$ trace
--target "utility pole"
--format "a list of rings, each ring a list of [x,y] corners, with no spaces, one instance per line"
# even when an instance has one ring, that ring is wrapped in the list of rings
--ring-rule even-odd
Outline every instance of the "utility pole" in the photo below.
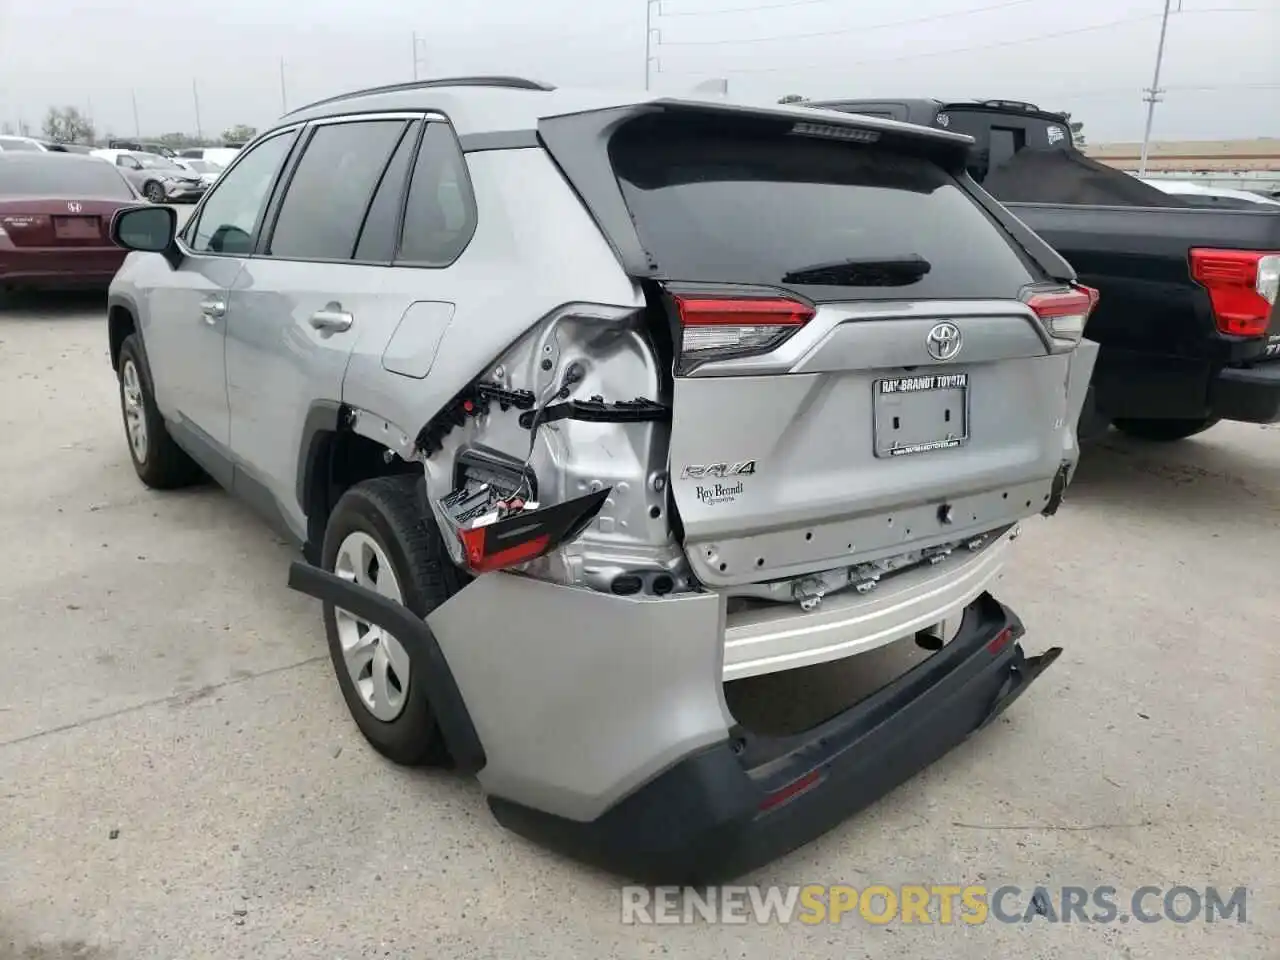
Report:
[[[203,140],[197,80],[193,78],[192,85],[193,99],[195,114],[197,137],[198,140]]]
[[[653,26],[653,17],[655,6],[659,15],[661,15],[660,0],[645,0],[646,6],[645,31],[645,87],[646,91],[650,89],[650,83],[651,67],[656,58],[652,55],[653,41],[656,36],[660,44],[660,31]]]
[[[133,112],[135,123],[135,136],[139,137],[141,136],[141,132],[136,94],[136,90],[131,90],[131,95]]]
[[[425,58],[420,56],[421,46],[425,46],[426,42],[424,38],[420,38],[417,32],[415,31],[412,38],[413,46],[413,77],[416,82],[419,78],[419,68],[420,64]]]
[[[281,57],[279,63],[280,85],[282,109],[282,115],[287,113],[287,97],[285,73],[285,61]]]
[[[1165,0],[1152,83],[1144,98],[1148,106],[1138,172],[1139,177],[1144,176],[1146,172],[1150,140],[1156,103],[1160,101],[1162,92],[1159,86],[1168,22],[1171,11],[1171,0]],[[1181,11],[1181,0],[1179,0],[1179,11]]]

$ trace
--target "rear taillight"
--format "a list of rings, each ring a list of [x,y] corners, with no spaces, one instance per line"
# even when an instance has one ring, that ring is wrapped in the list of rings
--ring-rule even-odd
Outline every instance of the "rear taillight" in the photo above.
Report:
[[[1075,346],[1083,335],[1088,319],[1098,302],[1099,294],[1097,290],[1080,284],[1073,284],[1069,288],[1058,291],[1034,292],[1024,297],[1025,301],[1041,320],[1060,349],[1069,349]]]
[[[673,298],[681,326],[680,354],[677,360],[677,373],[687,373],[698,366],[713,361],[741,358],[766,353],[776,348],[800,330],[815,314],[814,306],[803,301],[782,297],[757,298],[676,294]]]
[[[1197,248],[1190,250],[1190,270],[1192,278],[1208,291],[1217,327],[1224,334],[1247,337],[1259,337],[1267,332],[1271,310],[1275,304],[1280,283],[1280,254],[1255,251]]]

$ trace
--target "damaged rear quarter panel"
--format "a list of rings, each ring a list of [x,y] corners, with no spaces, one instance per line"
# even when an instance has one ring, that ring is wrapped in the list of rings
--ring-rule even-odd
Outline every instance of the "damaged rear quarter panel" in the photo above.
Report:
[[[411,452],[414,434],[463,388],[485,374],[503,352],[541,318],[565,303],[585,301],[631,307],[642,305],[643,295],[621,268],[613,252],[545,152],[540,147],[480,152],[466,155],[478,212],[476,232],[464,253],[449,268],[399,267],[385,271],[387,289],[403,288],[405,307],[421,302],[454,305],[432,350],[429,337],[416,338],[412,367],[429,370],[424,379],[386,368],[383,358],[397,333],[399,320],[363,330],[350,359],[342,391],[342,403],[363,412],[373,438],[406,456]]]

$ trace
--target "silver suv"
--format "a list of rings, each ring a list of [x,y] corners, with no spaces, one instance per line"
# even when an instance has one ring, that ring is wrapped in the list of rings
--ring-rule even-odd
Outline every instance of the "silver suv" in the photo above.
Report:
[[[132,251],[110,290],[109,337],[131,455],[144,484],[165,489],[210,476],[257,508],[303,550],[289,583],[319,600],[338,682],[358,726],[375,748],[399,764],[446,763],[477,774],[500,823],[642,881],[674,882],[733,875],[809,840],[912,774],[1002,711],[1058,654],[1025,655],[1017,617],[987,593],[1022,519],[1056,510],[1077,459],[1075,427],[1097,348],[1080,337],[1096,299],[1061,258],[965,176],[967,136],[809,108],[568,91],[506,77],[401,84],[334,98],[297,110],[244,148],[178,234],[169,208],[133,208],[115,217],[113,238]],[[727,706],[727,682],[851,657],[907,637],[935,652],[880,691],[806,731],[783,736],[749,728]]]

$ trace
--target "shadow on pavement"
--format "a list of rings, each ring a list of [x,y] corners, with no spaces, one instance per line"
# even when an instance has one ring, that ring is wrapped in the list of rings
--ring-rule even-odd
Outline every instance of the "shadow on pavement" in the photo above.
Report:
[[[68,291],[28,291],[0,292],[0,320],[9,318],[49,320],[64,319],[85,319],[85,314],[100,313],[105,317],[106,307],[106,288]]]
[[[1248,515],[1251,509],[1266,511],[1280,503],[1280,471],[1273,451],[1280,442],[1280,430],[1270,426],[1228,425],[1238,430],[1256,430],[1256,445],[1252,448],[1224,442],[1226,437],[1214,428],[1198,436],[1174,443],[1145,442],[1125,436],[1114,430],[1083,448],[1080,464],[1065,501],[1074,505],[1122,505],[1139,512],[1166,512],[1170,510],[1231,509]]]

